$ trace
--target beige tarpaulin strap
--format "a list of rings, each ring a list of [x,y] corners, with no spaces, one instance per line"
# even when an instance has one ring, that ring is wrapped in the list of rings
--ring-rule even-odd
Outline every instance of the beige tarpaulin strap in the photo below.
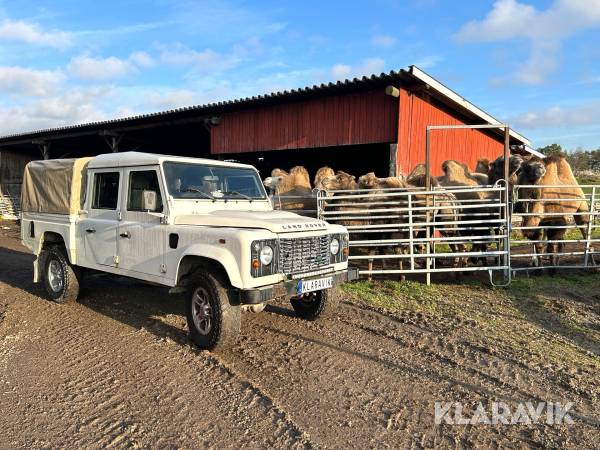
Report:
[[[86,193],[81,191],[86,187],[85,179],[87,164],[91,158],[79,158],[75,159],[45,160],[31,162],[26,166],[23,179],[22,198],[22,212],[30,212],[60,214],[77,214],[81,208],[81,201]]]

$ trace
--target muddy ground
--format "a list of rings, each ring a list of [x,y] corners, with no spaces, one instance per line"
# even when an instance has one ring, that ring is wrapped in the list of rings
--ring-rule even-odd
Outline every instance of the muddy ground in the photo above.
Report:
[[[511,294],[481,286],[441,285],[431,289],[399,284],[358,284],[347,290],[337,317],[320,322],[305,322],[295,317],[288,303],[274,304],[261,314],[244,314],[240,344],[227,354],[212,354],[194,349],[188,341],[181,300],[162,289],[123,279],[98,277],[87,280],[79,304],[60,305],[44,300],[40,287],[32,283],[32,256],[19,244],[16,227],[0,231],[0,448],[200,448],[399,448],[460,447],[501,448],[546,447],[589,448],[600,445],[598,337],[600,296],[595,296],[600,278],[591,274],[587,290],[571,295],[568,287],[555,291],[552,284],[540,303],[519,303],[518,298],[530,298],[536,282],[522,284]],[[573,425],[434,425],[434,402],[462,402],[467,408],[500,400],[511,406],[528,401],[573,401]],[[573,313],[578,326],[565,326],[560,315]],[[460,299],[474,305],[472,310],[462,308]]]

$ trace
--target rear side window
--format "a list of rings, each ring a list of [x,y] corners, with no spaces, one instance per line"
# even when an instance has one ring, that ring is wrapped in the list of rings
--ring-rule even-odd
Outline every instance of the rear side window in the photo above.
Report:
[[[130,211],[141,211],[162,212],[163,208],[161,195],[158,181],[157,172],[154,170],[149,170],[145,171],[134,171],[130,172],[129,181],[129,188],[127,208]],[[144,195],[149,192],[147,191],[154,192],[156,197],[155,208],[153,209],[148,209],[144,208]]]
[[[96,173],[94,176],[94,189],[92,207],[94,209],[105,209],[116,210],[118,202],[119,180],[119,172],[105,172],[103,173]]]

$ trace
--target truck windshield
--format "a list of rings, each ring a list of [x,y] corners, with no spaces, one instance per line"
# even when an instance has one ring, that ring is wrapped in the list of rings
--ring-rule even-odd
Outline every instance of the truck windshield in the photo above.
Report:
[[[231,199],[244,200],[265,199],[266,195],[261,181],[256,171],[251,169],[204,165],[189,163],[171,162],[167,161],[163,164],[165,176],[169,194],[175,198],[212,199],[210,200]]]

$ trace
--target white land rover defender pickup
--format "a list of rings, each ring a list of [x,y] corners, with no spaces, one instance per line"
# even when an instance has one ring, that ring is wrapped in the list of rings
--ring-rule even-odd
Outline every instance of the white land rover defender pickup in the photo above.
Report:
[[[348,269],[348,233],[344,227],[282,211],[275,211],[255,167],[212,160],[125,152],[100,155],[92,158],[34,161],[27,165],[23,180],[21,235],[23,242],[37,257],[34,263],[34,282],[42,281],[49,297],[59,303],[76,300],[84,273],[94,271],[106,272],[171,287],[171,292],[185,293],[187,321],[192,341],[203,349],[223,348],[234,343],[239,332],[242,309],[260,312],[267,301],[281,297],[289,298],[294,309],[301,317],[312,320],[327,313],[336,306],[335,286],[356,277],[356,271]]]

